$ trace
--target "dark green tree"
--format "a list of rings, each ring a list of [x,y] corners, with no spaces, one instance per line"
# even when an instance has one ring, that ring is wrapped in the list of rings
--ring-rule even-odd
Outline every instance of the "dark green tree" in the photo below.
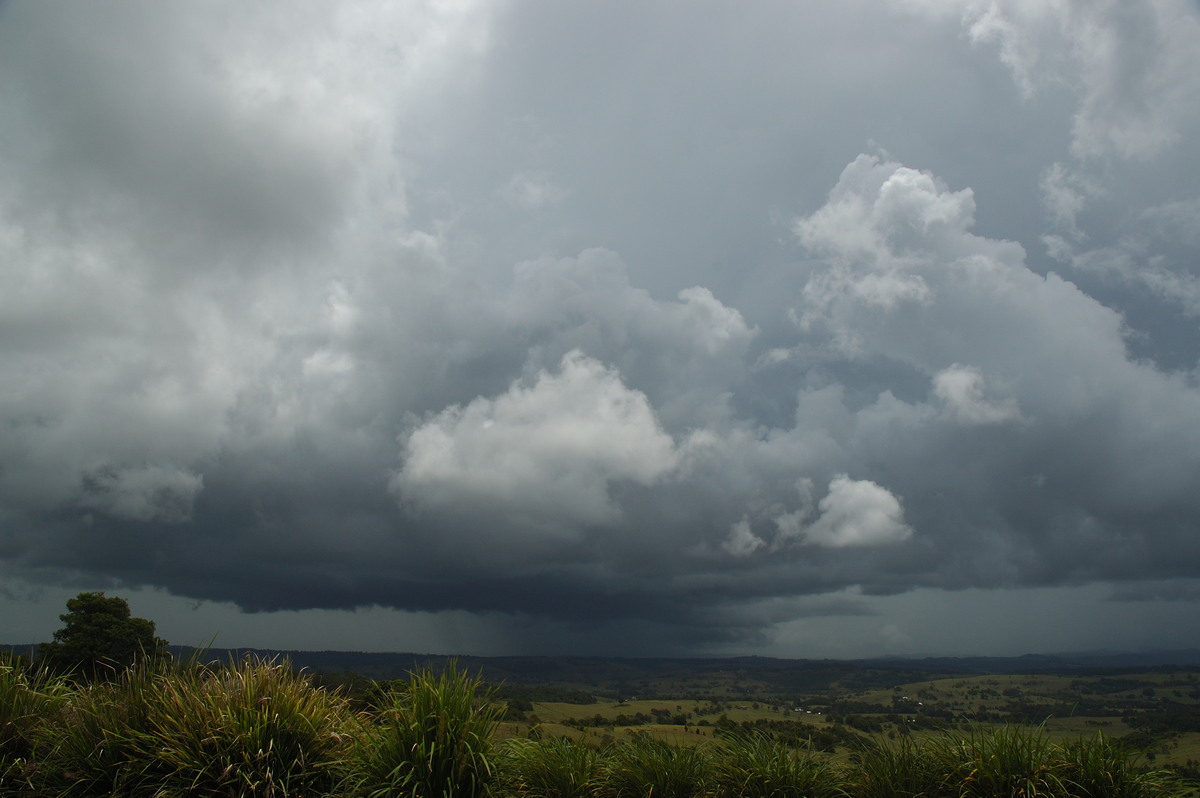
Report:
[[[135,662],[153,662],[166,657],[166,641],[156,636],[154,622],[143,618],[132,617],[128,603],[124,598],[107,596],[102,592],[85,592],[67,601],[68,613],[59,616],[65,626],[53,634],[54,642],[41,644],[40,652],[44,660],[53,667],[75,674],[84,679],[105,679],[117,676]]]

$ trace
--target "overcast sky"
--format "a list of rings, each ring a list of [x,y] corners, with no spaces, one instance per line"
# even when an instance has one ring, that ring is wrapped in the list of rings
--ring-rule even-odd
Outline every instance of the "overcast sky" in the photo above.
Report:
[[[0,6],[0,643],[49,640],[68,597],[90,588],[124,596],[173,643],[485,654],[864,656],[1200,647],[1200,4],[1189,0],[848,0],[841,2],[458,0],[443,2],[10,2]]]

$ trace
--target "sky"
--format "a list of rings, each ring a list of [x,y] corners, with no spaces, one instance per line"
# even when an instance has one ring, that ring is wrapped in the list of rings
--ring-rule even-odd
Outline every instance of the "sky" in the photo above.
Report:
[[[171,642],[196,645],[507,655],[870,657],[1176,649],[1200,646],[1200,7],[1191,0],[845,0],[841,2],[462,0],[159,3],[10,0],[0,5],[0,643],[48,641],[68,598],[87,589],[123,596]]]

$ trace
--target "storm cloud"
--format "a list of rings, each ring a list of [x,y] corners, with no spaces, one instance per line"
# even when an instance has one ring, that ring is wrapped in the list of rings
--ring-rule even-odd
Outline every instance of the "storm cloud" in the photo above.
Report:
[[[1069,646],[1166,644],[1132,632],[1109,640],[1085,615],[1167,621],[1196,615],[1200,508],[1200,194],[1200,9],[1182,0],[1103,2],[856,1],[832,7],[615,3],[581,8],[534,0],[447,4],[412,2],[188,5],[11,2],[0,6],[0,562],[8,614],[39,613],[65,589],[134,590],[176,639],[272,618],[293,636],[228,644],[550,653],[855,653],[952,651],[989,600],[1018,611],[1056,590],[1066,608],[1035,629],[999,629],[993,652],[1019,653],[1053,640]],[[10,621],[0,634],[48,638],[52,629]],[[831,628],[860,639],[821,644]],[[188,621],[187,603],[216,613]]]

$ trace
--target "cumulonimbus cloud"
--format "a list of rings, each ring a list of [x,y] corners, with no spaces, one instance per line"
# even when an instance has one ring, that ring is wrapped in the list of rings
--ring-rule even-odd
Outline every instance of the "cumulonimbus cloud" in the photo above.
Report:
[[[652,644],[667,627],[689,646],[763,633],[805,596],[1195,577],[1200,418],[1192,321],[1166,345],[1135,326],[1125,290],[1195,316],[1196,207],[1188,134],[1196,125],[1195,22],[1177,0],[1116,3],[912,0],[939,19],[863,14],[856,4],[796,4],[689,17],[688,52],[643,45],[684,41],[672,25],[626,18],[618,6],[400,2],[258,7],[229,28],[230,3],[94,10],[24,2],[0,7],[0,510],[0,557],[15,570],[145,585],[252,609],[387,607],[420,612],[462,611],[622,633],[637,628]],[[1146,207],[1092,216],[1125,200],[1101,172],[1154,167],[1164,186]],[[838,175],[806,157],[893,130],[903,160],[879,153],[855,157]],[[797,81],[821,59],[897,81]],[[1011,86],[1018,91],[980,99],[968,121],[953,116],[978,85]],[[896,25],[937,47],[894,48]],[[848,49],[821,24],[867,37]],[[628,69],[611,70],[611,52],[632,53]],[[947,110],[934,122],[911,112],[917,106]],[[1177,346],[1174,372],[1154,358]],[[588,53],[558,46],[575,34]]]

